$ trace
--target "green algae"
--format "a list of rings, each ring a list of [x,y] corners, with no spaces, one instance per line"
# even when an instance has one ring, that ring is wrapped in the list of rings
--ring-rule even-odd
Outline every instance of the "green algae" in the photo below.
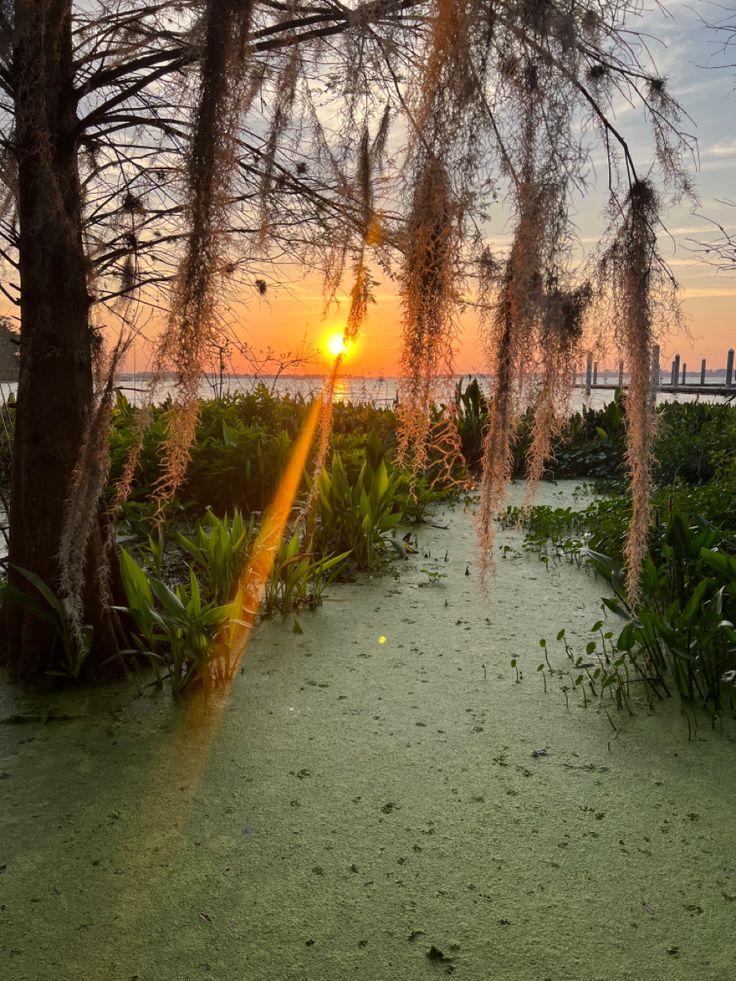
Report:
[[[736,728],[730,718],[713,730],[704,715],[693,739],[675,701],[613,717],[564,699],[552,680],[546,695],[536,669],[539,638],[566,626],[568,638],[585,639],[598,611],[599,583],[572,566],[549,568],[519,551],[520,535],[504,531],[498,545],[512,546],[485,598],[473,570],[473,514],[461,509],[444,515],[451,528],[419,529],[420,555],[383,577],[333,588],[323,608],[302,618],[304,634],[294,635],[289,622],[267,622],[257,630],[231,695],[203,713],[200,701],[178,706],[134,682],[125,687],[41,699],[4,688],[0,705],[0,961],[7,981],[129,981],[292,981],[381,981],[455,976],[473,981],[615,981],[639,978],[725,981],[733,976],[732,939],[736,925]],[[447,578],[429,583],[425,568],[440,568]],[[522,666],[523,680],[516,684],[511,657]]]

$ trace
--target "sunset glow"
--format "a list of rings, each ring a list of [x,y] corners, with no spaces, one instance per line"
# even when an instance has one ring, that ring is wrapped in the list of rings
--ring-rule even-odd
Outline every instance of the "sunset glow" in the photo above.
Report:
[[[351,345],[346,340],[343,333],[336,332],[329,335],[324,342],[324,346],[325,350],[331,357],[336,358],[342,355],[344,357],[348,351]]]

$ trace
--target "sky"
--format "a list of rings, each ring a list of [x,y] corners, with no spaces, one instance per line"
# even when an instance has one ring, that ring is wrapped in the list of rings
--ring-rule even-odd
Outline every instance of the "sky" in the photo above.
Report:
[[[652,35],[651,51],[661,75],[690,118],[684,120],[684,128],[697,139],[697,157],[691,169],[699,201],[694,212],[689,204],[673,208],[667,216],[667,233],[661,236],[660,247],[680,283],[685,332],[671,326],[661,341],[663,367],[678,353],[694,368],[705,357],[710,368],[723,367],[728,347],[736,345],[736,274],[720,273],[697,256],[695,243],[715,234],[709,217],[736,231],[736,207],[728,208],[721,201],[736,198],[736,68],[718,68],[736,60],[736,48],[724,52],[722,39],[704,25],[698,15],[714,23],[724,17],[724,8],[703,0],[667,0],[646,12],[636,27]],[[321,348],[327,335],[341,332],[348,301],[324,321],[322,314],[323,301],[319,277],[294,268],[289,282],[271,288],[263,300],[254,299],[236,311],[242,334],[256,349],[270,347],[277,352]],[[345,362],[346,373],[385,376],[396,375],[400,345],[400,307],[396,284],[385,280],[377,288],[377,300],[361,338]],[[596,241],[603,225],[600,215],[605,196],[594,184],[589,194],[575,203],[575,218],[583,252],[588,244]],[[484,372],[484,356],[473,315],[461,317],[456,360],[457,372]],[[637,111],[623,104],[616,109],[617,122],[626,131],[635,158],[645,166],[652,155],[644,124]],[[606,182],[602,154],[593,154],[598,163],[599,184]],[[508,238],[508,227],[498,229],[497,243]],[[315,367],[319,371],[327,362],[318,360]]]

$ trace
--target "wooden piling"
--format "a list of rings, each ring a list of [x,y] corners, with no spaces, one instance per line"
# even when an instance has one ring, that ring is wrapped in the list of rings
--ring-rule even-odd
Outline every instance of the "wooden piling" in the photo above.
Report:
[[[656,400],[660,385],[660,349],[659,345],[653,345],[652,350],[652,356],[650,378],[650,398],[653,405],[656,404]]]

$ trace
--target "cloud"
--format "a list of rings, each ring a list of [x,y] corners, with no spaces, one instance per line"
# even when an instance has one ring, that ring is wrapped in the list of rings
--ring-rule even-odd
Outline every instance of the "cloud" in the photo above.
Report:
[[[718,142],[706,148],[702,151],[702,157],[732,157],[736,156],[736,138],[730,140]]]
[[[686,299],[703,298],[732,297],[736,297],[736,286],[733,287],[723,286],[721,287],[702,287],[686,288],[681,291],[681,296]]]

